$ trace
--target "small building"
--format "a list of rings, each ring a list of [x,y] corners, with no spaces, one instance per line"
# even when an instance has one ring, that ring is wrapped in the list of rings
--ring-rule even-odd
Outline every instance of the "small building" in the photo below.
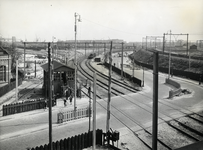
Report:
[[[4,49],[0,46],[0,82],[6,82],[10,83],[11,75],[11,56],[8,51]]]
[[[75,87],[74,89],[75,81],[74,83],[75,75],[75,70],[74,63],[73,61],[69,61],[67,64],[63,64],[57,61],[53,60],[53,64],[54,84],[54,95],[56,95],[60,97],[63,95],[65,89],[69,87],[72,91],[74,94]],[[48,95],[48,63],[45,64],[41,66],[43,68],[44,72],[43,90],[46,98]]]
[[[196,45],[192,45],[191,44],[190,49],[192,49],[195,50],[193,49],[197,50],[197,46]]]

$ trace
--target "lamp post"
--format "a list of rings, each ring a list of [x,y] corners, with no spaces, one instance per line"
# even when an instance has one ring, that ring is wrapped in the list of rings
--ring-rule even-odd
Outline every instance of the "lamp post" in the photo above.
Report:
[[[76,103],[76,99],[77,85],[77,62],[76,58],[77,59],[76,55],[77,45],[77,39],[76,41],[77,33],[77,21],[80,22],[81,22],[80,15],[75,12],[74,16],[75,18],[75,25],[74,29],[75,33],[75,58],[74,57],[75,65],[75,85],[74,100],[74,113],[76,118],[76,108],[77,110]],[[78,19],[76,18],[79,17]]]

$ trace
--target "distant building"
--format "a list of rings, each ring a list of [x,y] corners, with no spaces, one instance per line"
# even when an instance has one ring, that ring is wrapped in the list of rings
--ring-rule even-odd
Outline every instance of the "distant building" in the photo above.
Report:
[[[197,46],[196,45],[192,45],[191,44],[190,49],[194,49],[197,50]]]
[[[11,55],[4,49],[0,46],[0,82],[6,82],[10,83],[11,73]]]

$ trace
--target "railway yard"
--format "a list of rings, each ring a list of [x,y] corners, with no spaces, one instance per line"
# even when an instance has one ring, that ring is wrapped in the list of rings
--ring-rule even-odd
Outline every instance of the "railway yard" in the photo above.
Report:
[[[118,148],[125,150],[143,150],[152,149],[152,121],[153,75],[152,70],[146,69],[143,71],[141,67],[137,66],[134,72],[136,77],[140,79],[144,78],[145,87],[139,87],[128,80],[121,80],[121,76],[113,72],[112,71],[111,94],[111,112],[110,127],[114,130],[120,131],[120,139],[118,143]],[[159,101],[158,108],[158,150],[165,150],[177,149],[203,140],[203,98],[202,94],[203,86],[196,81],[195,81],[174,76],[173,80],[179,83],[183,89],[188,89],[190,93],[175,97],[173,99],[169,99],[168,94],[173,87],[165,83],[165,79],[167,78],[167,74],[159,73],[159,93],[158,97]],[[12,149],[14,146],[16,150],[20,150],[41,145],[48,143],[48,111],[43,109],[6,116],[2,116],[2,106],[6,104],[15,103],[15,89],[1,98],[0,108],[0,129],[1,133],[0,144],[2,149]],[[97,128],[105,130],[107,105],[108,85],[109,73],[107,68],[99,62],[95,62],[94,59],[87,59],[87,56],[82,56],[78,61],[78,82],[82,83],[82,97],[76,100],[78,108],[90,105],[89,104],[89,99],[87,95],[89,84],[93,82],[93,73],[97,73],[97,87],[96,91],[97,103],[96,105],[97,109],[97,120],[96,124]],[[57,105],[53,107],[53,139],[54,141],[73,136],[77,134],[86,132],[88,129],[88,118],[70,121],[62,124],[57,124],[57,120],[56,116],[58,112],[73,109],[73,105],[68,104],[68,106],[64,107],[62,97],[57,100]],[[23,101],[35,99],[44,98],[42,94],[42,77],[39,72],[38,78],[28,79],[24,80],[22,85],[19,88],[19,101]],[[132,73],[132,67],[124,67],[124,72]],[[121,58],[117,56],[113,57],[113,62],[118,63]],[[128,57],[124,57],[125,62],[132,66]]]

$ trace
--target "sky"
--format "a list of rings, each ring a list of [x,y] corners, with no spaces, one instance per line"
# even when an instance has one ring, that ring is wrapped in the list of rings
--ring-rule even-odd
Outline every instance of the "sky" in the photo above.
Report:
[[[141,41],[143,37],[150,36],[163,36],[164,33],[170,33],[170,29],[172,34],[189,34],[189,41],[203,40],[203,0],[0,0],[0,36],[6,38],[10,38],[14,36],[18,39],[30,41],[36,41],[37,38],[40,41],[52,41],[54,36],[58,40],[75,40],[75,33],[74,28],[75,20],[74,13],[80,15],[82,22],[76,22],[77,28],[77,40],[99,40],[118,39],[122,39],[128,42]],[[181,39],[186,40],[186,36],[173,36],[174,39]]]

